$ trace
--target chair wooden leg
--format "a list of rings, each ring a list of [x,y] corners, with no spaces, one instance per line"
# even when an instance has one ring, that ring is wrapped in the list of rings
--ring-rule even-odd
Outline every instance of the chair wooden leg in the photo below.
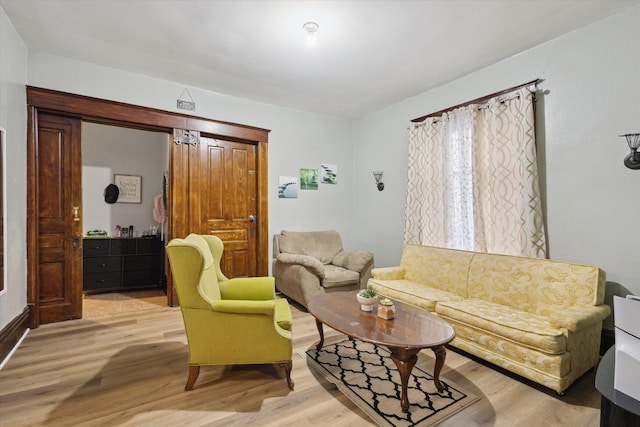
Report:
[[[185,391],[189,391],[193,389],[196,381],[198,377],[200,370],[200,366],[198,365],[191,365],[189,368],[188,380],[185,386]]]
[[[283,362],[278,364],[279,366],[285,370],[288,387],[292,390],[294,389],[294,382],[291,377],[292,363],[292,361],[286,361],[288,362]]]

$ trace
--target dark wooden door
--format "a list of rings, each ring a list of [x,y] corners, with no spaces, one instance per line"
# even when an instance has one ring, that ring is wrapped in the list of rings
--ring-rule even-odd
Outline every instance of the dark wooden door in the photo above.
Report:
[[[225,275],[230,278],[242,276],[256,276],[257,268],[256,227],[259,220],[257,216],[257,166],[256,145],[252,144],[202,136],[197,146],[192,146],[189,162],[189,206],[191,230],[198,233],[216,235],[224,242],[225,249],[221,267]]]
[[[82,224],[81,211],[82,203],[81,180],[82,165],[81,160],[81,123],[79,119],[40,113],[37,118],[36,160],[37,240],[37,304],[40,324],[78,318],[82,317]]]

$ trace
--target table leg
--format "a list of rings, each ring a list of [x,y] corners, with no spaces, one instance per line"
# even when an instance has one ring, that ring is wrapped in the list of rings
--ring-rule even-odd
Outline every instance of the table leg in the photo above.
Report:
[[[391,357],[399,372],[401,380],[401,407],[403,412],[409,412],[408,388],[408,380],[411,372],[417,361],[417,354],[421,349],[406,349],[388,348],[391,352]]]
[[[435,385],[439,393],[443,392],[444,388],[440,382],[439,377],[441,370],[444,365],[446,356],[446,350],[444,346],[433,347],[432,350],[436,356],[436,360],[434,369],[434,373],[433,377]]]
[[[320,339],[319,343],[316,345],[316,349],[319,350],[321,349],[324,343],[324,339],[323,326],[322,322],[320,322],[317,318],[316,321],[316,325],[319,333]]]

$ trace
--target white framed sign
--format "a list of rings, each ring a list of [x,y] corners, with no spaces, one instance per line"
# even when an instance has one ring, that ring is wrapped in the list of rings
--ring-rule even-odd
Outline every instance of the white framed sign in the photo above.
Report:
[[[114,184],[119,188],[119,193],[117,203],[141,203],[141,176],[131,175],[122,175],[116,174],[114,177]]]

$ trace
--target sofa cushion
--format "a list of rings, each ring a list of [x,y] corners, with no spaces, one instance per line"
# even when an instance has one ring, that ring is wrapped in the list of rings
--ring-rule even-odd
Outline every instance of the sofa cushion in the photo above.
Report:
[[[400,265],[404,272],[404,280],[415,282],[440,290],[455,294],[463,297],[467,297],[467,280],[470,263],[474,253],[470,252],[417,245],[406,245],[403,254]]]
[[[598,267],[568,263],[550,260],[481,253],[477,253],[473,258],[470,268],[468,288],[469,297],[489,301],[547,317],[551,312],[577,305],[598,305],[603,303],[604,291],[604,273]]]
[[[280,251],[286,253],[307,255],[315,258],[319,260],[324,264],[329,264],[338,253],[343,250],[342,241],[337,231],[295,232],[282,230],[279,242]]]
[[[327,288],[340,287],[355,284],[355,285],[359,284],[360,276],[358,272],[353,271],[340,267],[329,264],[324,267],[325,272],[325,276],[321,286]]]
[[[574,368],[572,353],[550,354],[524,346],[518,343],[488,332],[473,325],[469,325],[450,319],[446,319],[456,331],[456,337],[450,344],[455,347],[523,376],[555,389],[558,384],[566,384],[560,388],[564,390],[570,382],[566,383],[568,376]]]
[[[514,342],[548,354],[561,354],[567,351],[567,341],[563,330],[552,328],[545,317],[525,312],[503,305],[481,300],[471,298],[460,301],[439,302],[436,307],[436,313],[446,320],[456,320],[462,324],[471,325],[476,329],[488,332],[505,338]]]
[[[342,250],[333,259],[331,263],[332,264],[348,269],[353,271],[360,272],[364,269],[367,264],[373,260],[373,253],[365,251],[346,251]]]
[[[408,303],[432,312],[436,311],[436,302],[441,301],[461,301],[463,298],[455,294],[430,287],[406,280],[380,280],[371,278],[367,283],[375,288],[382,295],[386,297]]]

